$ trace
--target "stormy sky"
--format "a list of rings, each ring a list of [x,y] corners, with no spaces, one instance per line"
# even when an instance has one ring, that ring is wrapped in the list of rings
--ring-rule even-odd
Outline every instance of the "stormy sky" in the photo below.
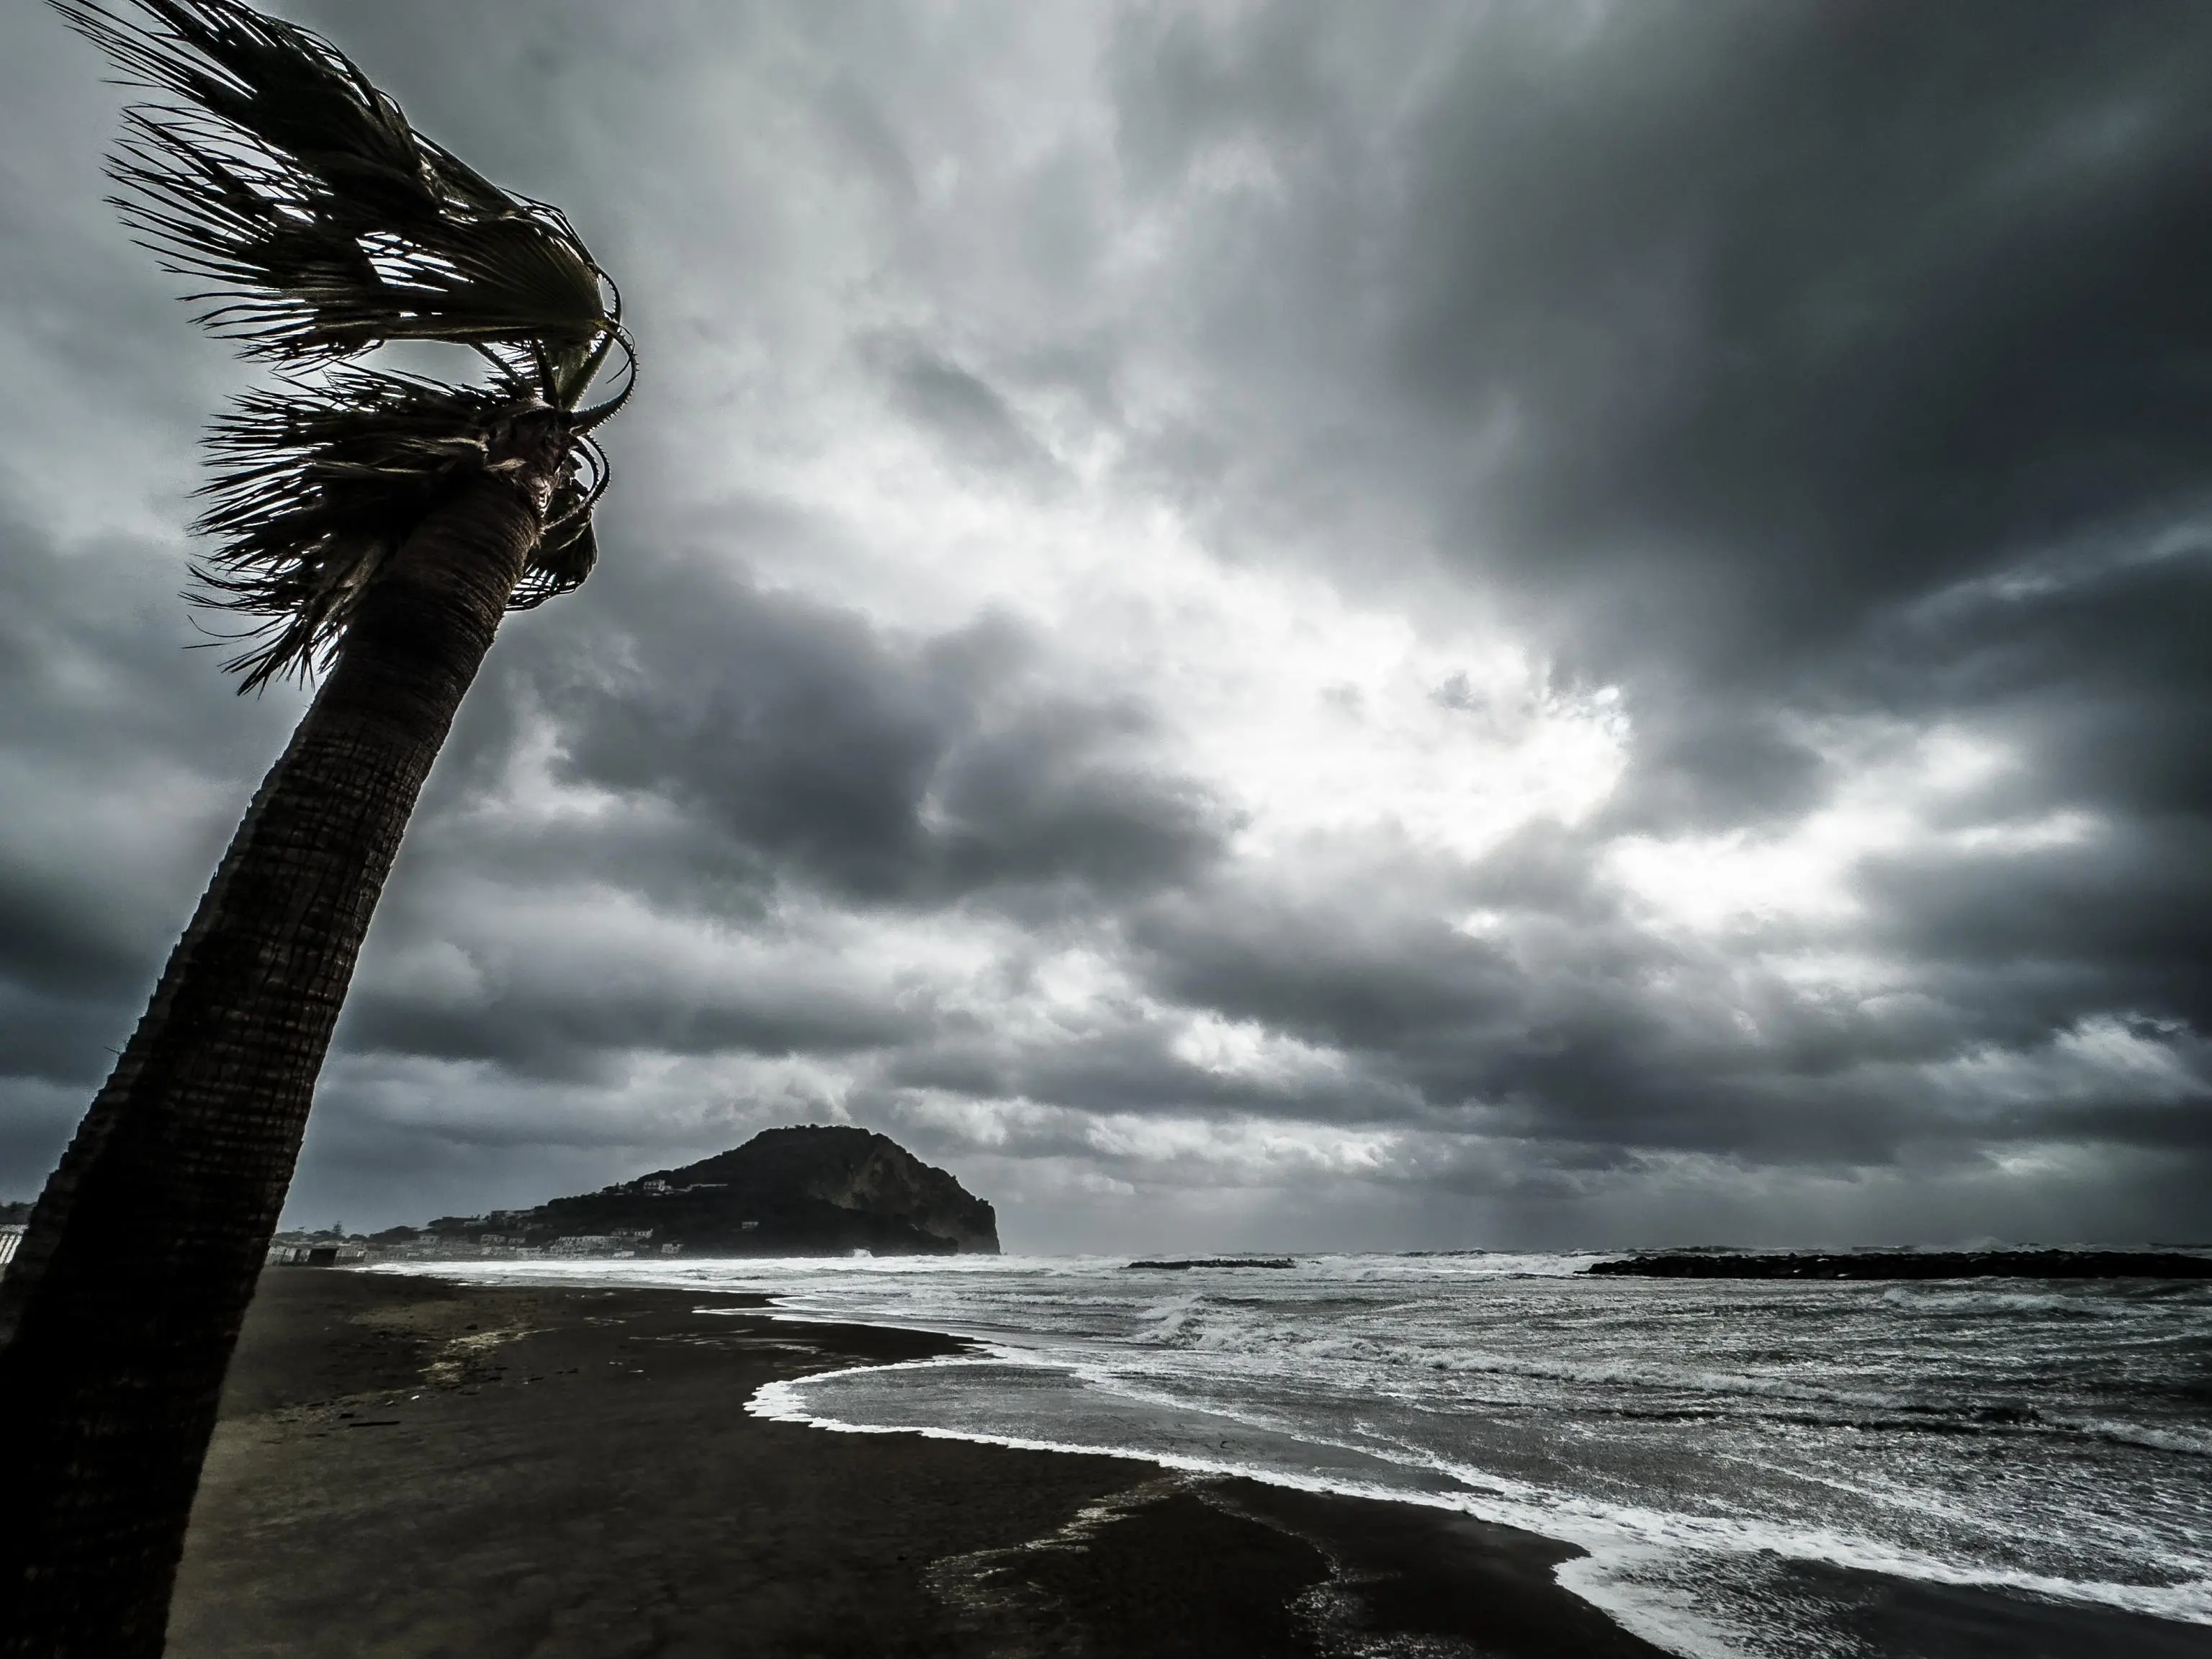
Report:
[[[1131,4],[296,0],[430,132],[509,186],[562,204],[622,286],[643,349],[644,391],[617,426],[599,572],[580,594],[509,623],[434,776],[375,925],[323,1085],[288,1219],[361,1227],[531,1201],[707,1155],[773,1123],[844,1121],[884,1130],[996,1202],[1012,1249],[2205,1239],[2212,1219],[2212,8],[2184,3]],[[301,694],[236,699],[180,603],[199,428],[252,374],[204,337],[100,200],[118,94],[94,52],[24,3],[0,21],[0,1197],[33,1194],[127,1031]]]

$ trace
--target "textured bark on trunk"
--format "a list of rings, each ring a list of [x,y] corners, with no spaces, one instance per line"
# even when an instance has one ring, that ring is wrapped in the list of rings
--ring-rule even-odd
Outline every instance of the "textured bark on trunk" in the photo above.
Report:
[[[426,775],[490,643],[541,525],[560,445],[550,412],[526,414],[509,434],[507,470],[478,476],[422,522],[365,598],[331,673],[254,799],[129,1044],[38,1203],[18,1255],[0,1284],[0,1653],[9,1659],[133,1659],[161,1652],[172,1584],[227,1365],[285,1197],[320,1068],[368,923]]]

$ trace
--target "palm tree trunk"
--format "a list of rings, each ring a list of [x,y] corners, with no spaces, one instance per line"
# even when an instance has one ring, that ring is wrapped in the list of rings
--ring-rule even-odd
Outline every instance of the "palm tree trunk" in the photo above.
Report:
[[[133,1659],[161,1652],[170,1591],[228,1364],[284,1200],[319,1073],[366,930],[424,780],[489,646],[541,525],[561,447],[559,416],[527,410],[501,434],[502,466],[477,476],[422,521],[364,599],[333,671],[255,798],[131,1040],[45,1190],[0,1291],[0,1655],[15,1659]]]

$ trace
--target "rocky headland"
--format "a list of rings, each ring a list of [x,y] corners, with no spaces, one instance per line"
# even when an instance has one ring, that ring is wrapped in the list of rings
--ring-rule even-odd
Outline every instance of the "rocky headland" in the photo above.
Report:
[[[994,1206],[881,1133],[847,1126],[799,1126],[766,1130],[742,1146],[687,1166],[656,1170],[592,1193],[555,1199],[533,1208],[441,1218],[421,1229],[398,1228],[371,1237],[368,1254],[400,1255],[726,1255],[999,1254]]]

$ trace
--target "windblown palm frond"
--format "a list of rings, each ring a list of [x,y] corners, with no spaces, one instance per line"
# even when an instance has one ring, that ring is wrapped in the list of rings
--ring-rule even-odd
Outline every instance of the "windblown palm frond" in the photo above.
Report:
[[[382,562],[456,480],[483,465],[487,428],[513,401],[498,389],[449,386],[409,376],[341,368],[319,386],[246,393],[209,435],[219,476],[200,492],[213,501],[193,528],[220,541],[211,558],[193,567],[201,603],[268,618],[238,637],[261,641],[223,665],[245,675],[242,690],[287,674],[309,675],[324,666]],[[573,471],[556,488],[545,532],[532,552],[510,609],[528,609],[581,585],[597,558],[589,513],[608,476],[597,447],[583,437],[574,446],[584,475]]]
[[[220,544],[196,570],[197,601],[264,619],[241,636],[259,642],[226,663],[250,690],[283,675],[311,676],[327,663],[383,559],[454,483],[482,463],[490,424],[522,403],[570,411],[571,475],[556,489],[548,528],[512,605],[526,609],[581,583],[597,556],[589,514],[606,482],[605,461],[587,434],[627,400],[629,387],[598,409],[574,412],[616,347],[634,363],[616,289],[562,213],[504,191],[413,128],[399,107],[336,48],[307,29],[225,0],[49,0],[73,27],[102,48],[136,84],[167,99],[126,111],[126,137],[110,163],[125,222],[172,270],[210,284],[194,294],[204,325],[280,366],[280,386],[246,395],[210,436],[213,504],[196,526]],[[337,366],[385,343],[414,339],[472,347],[492,365],[489,385],[469,387]]]
[[[160,27],[129,23],[94,0],[55,0],[67,18],[143,85],[185,100],[128,111],[126,139],[112,165],[127,222],[179,272],[213,281],[203,320],[259,356],[302,362],[349,356],[393,339],[538,345],[580,367],[610,324],[599,271],[574,231],[557,210],[507,193],[413,129],[398,106],[334,48],[308,31],[227,0],[131,0]]]

